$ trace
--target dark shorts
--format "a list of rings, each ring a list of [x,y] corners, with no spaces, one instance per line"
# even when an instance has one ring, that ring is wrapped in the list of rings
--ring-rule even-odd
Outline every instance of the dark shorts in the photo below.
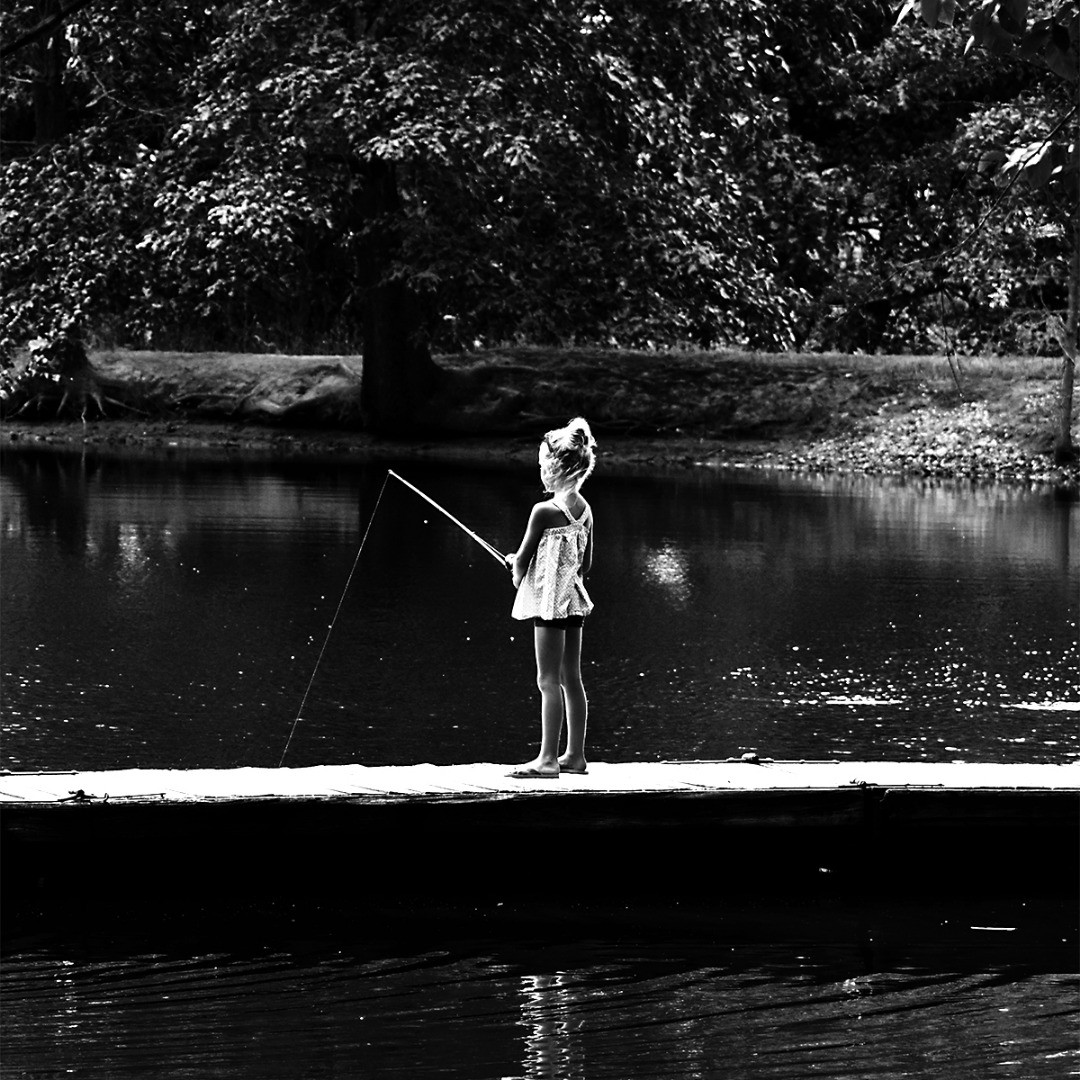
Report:
[[[537,617],[533,618],[533,623],[534,627],[547,627],[563,629],[578,628],[582,628],[585,616],[581,615],[572,615],[563,618],[548,620]]]

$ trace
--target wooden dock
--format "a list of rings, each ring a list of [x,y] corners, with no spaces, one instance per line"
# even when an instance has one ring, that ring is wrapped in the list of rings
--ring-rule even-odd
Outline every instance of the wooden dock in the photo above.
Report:
[[[173,770],[136,769],[72,772],[0,773],[0,812],[10,806],[116,799],[193,803],[267,799],[362,800],[503,798],[507,796],[581,797],[630,792],[676,795],[748,791],[815,791],[866,786],[894,790],[1080,792],[1080,763],[1040,764],[745,760],[591,763],[587,776],[564,773],[556,782],[509,778],[510,765],[486,763],[453,765],[365,766],[358,764],[293,768],[246,768]],[[82,790],[82,801],[71,797]]]
[[[872,890],[910,888],[1076,889],[1080,844],[1080,765],[734,760],[717,762],[591,763],[588,775],[564,775],[556,780],[514,780],[502,764],[313,767],[25,773],[0,774],[4,903],[14,893],[38,899],[76,892],[148,890],[160,896],[205,896],[208,890],[295,890],[327,894],[360,889],[367,895],[510,896],[604,891],[620,895],[853,887]]]

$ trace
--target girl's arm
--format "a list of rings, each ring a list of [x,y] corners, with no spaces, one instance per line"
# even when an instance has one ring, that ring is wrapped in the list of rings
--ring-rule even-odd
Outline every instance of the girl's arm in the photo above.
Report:
[[[517,552],[506,557],[512,571],[514,588],[518,587],[526,572],[538,545],[542,534],[546,528],[561,525],[564,519],[560,511],[549,502],[535,504],[532,509],[523,539]]]
[[[583,557],[580,574],[582,578],[588,575],[592,568],[595,525],[590,525],[588,533],[587,545]]]

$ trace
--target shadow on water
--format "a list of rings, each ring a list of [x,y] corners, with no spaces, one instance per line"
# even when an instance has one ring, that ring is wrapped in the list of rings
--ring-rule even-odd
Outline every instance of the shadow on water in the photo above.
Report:
[[[225,900],[110,918],[99,911],[48,927],[7,927],[2,939],[5,958],[44,951],[95,959],[152,952],[257,954],[270,946],[298,954],[343,950],[367,961],[440,950],[456,957],[495,952],[506,962],[523,957],[552,971],[567,966],[579,948],[618,950],[629,944],[646,952],[666,951],[672,959],[723,957],[726,963],[769,955],[796,957],[805,949],[859,961],[867,972],[910,966],[933,970],[980,970],[992,956],[996,964],[1040,971],[1068,972],[1075,969],[1079,918],[1071,899],[1058,896],[909,898],[890,900],[829,896],[781,899],[766,894],[738,899],[609,903],[515,901],[461,906],[434,896],[413,902],[330,904],[315,901]]]

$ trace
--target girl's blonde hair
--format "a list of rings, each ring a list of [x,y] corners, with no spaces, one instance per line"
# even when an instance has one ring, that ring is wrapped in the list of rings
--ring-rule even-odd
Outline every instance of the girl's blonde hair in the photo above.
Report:
[[[565,427],[547,432],[542,443],[548,454],[545,478],[561,485],[580,485],[589,477],[595,466],[596,443],[588,423],[584,418],[575,417]]]

